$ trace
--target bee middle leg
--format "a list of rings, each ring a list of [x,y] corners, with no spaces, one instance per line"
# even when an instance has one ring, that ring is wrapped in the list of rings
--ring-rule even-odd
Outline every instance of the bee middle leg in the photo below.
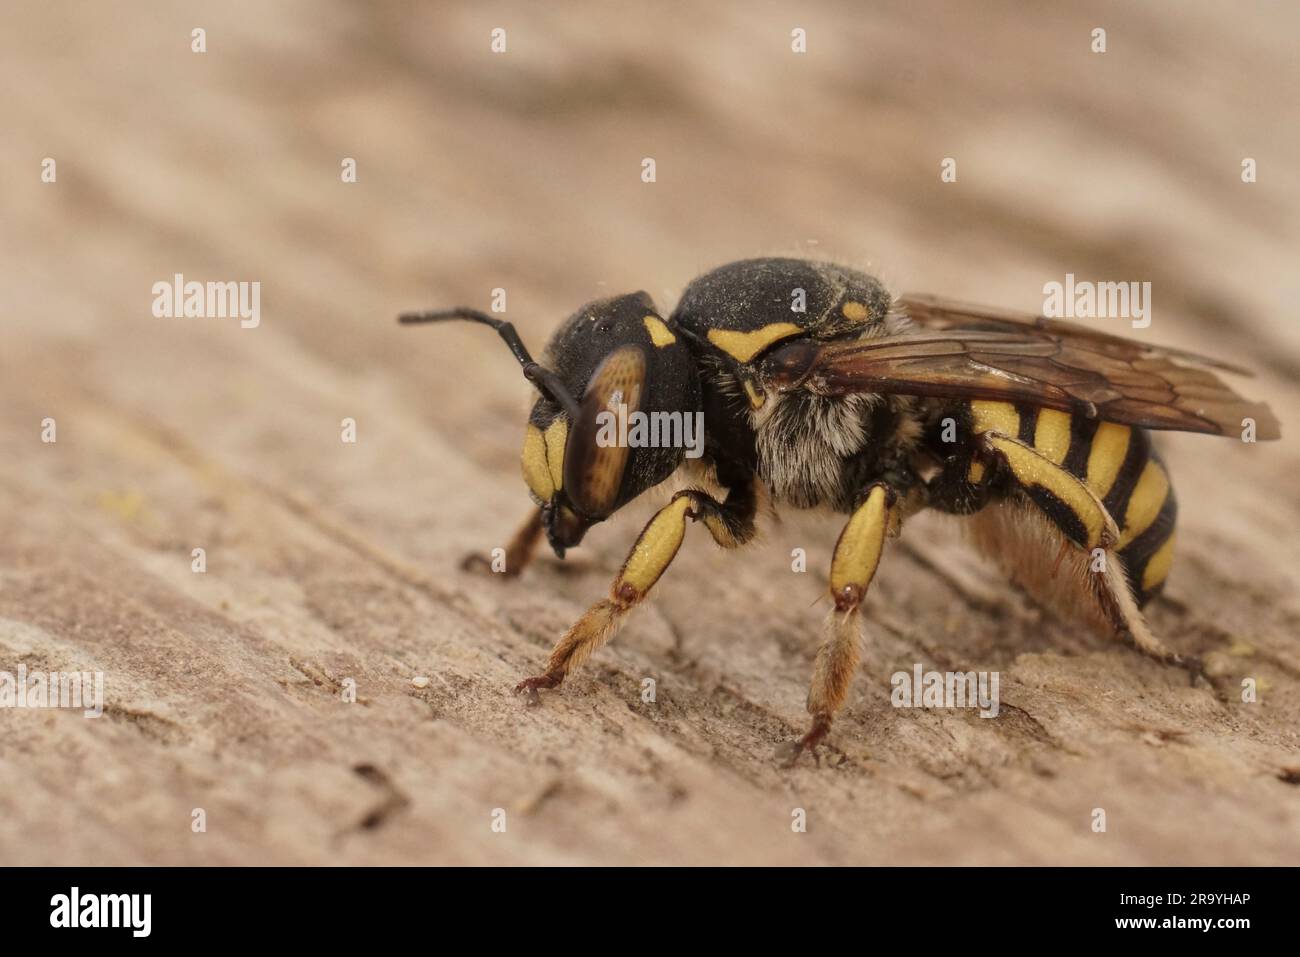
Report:
[[[754,534],[757,499],[752,482],[731,489],[723,503],[704,492],[693,489],[680,491],[645,526],[610,589],[609,597],[594,604],[558,641],[551,652],[545,673],[519,681],[515,693],[528,692],[534,700],[538,689],[550,689],[559,686],[570,671],[579,666],[598,648],[613,636],[631,610],[641,603],[675,557],[684,538],[687,520],[702,521],[718,545],[727,548],[737,547],[751,540]]]
[[[836,544],[832,560],[829,587],[834,606],[827,619],[827,635],[817,653],[806,706],[812,717],[811,729],[798,741],[781,750],[792,766],[806,749],[816,759],[816,749],[830,731],[833,719],[845,700],[860,657],[860,634],[859,609],[877,569],[899,495],[886,484],[877,483],[872,485],[844,528]]]

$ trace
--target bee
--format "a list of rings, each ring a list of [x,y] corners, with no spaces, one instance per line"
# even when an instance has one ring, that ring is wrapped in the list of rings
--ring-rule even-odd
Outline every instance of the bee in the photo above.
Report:
[[[1040,602],[1123,641],[1159,661],[1199,670],[1199,662],[1176,654],[1151,632],[1140,609],[1163,588],[1173,558],[1177,506],[1168,470],[1152,446],[1149,431],[1164,429],[1227,436],[1253,424],[1256,439],[1279,438],[1279,424],[1266,405],[1246,401],[1221,381],[1216,372],[1249,373],[1221,361],[1112,336],[1077,324],[974,307],[924,295],[893,297],[876,277],[835,264],[786,258],[760,258],[726,264],[690,282],[672,314],[663,318],[645,291],[596,301],[579,308],[556,332],[538,364],[509,323],[469,308],[401,315],[403,324],[463,318],[495,328],[539,394],[527,422],[521,466],[535,506],[505,551],[506,574],[519,575],[543,534],[558,557],[579,544],[589,529],[686,466],[699,483],[674,494],[643,528],[608,592],[559,638],[542,673],[519,681],[516,693],[556,688],[617,630],[649,593],[680,549],[688,523],[700,523],[721,548],[737,549],[754,539],[759,506],[829,509],[847,516],[828,570],[831,609],[808,691],[809,731],[788,749],[791,761],[825,741],[859,662],[860,611],[885,547],[910,516],[926,508],[964,517],[975,545]],[[703,452],[689,461],[682,445],[602,441],[602,415],[619,404],[648,415],[703,416]]]

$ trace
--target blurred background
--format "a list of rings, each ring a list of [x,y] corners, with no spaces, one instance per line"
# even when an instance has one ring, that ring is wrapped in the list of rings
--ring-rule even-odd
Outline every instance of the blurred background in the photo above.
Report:
[[[1244,863],[1295,860],[1297,822],[1297,568],[1294,415],[1300,367],[1298,11],[1275,3],[1124,2],[1044,6],[930,3],[179,3],[151,6],[10,1],[0,15],[2,226],[0,233],[0,665],[105,671],[106,717],[94,722],[66,712],[0,712],[0,751],[17,784],[0,792],[0,860],[9,863]],[[499,341],[478,327],[399,329],[398,311],[460,304],[485,308],[495,287],[535,353],[561,319],[587,299],[645,288],[666,314],[694,275],[732,259],[775,254],[823,257],[872,271],[891,286],[1036,312],[1051,280],[1151,281],[1151,328],[1110,330],[1223,357],[1259,370],[1241,391],[1272,403],[1289,438],[1265,447],[1176,435],[1165,446],[1182,502],[1180,558],[1153,623],[1176,649],[1205,656],[1217,678],[1210,690],[1036,611],[963,548],[954,529],[926,516],[890,554],[871,596],[866,660],[828,761],[782,772],[772,752],[800,731],[836,520],[789,516],[742,558],[691,537],[658,596],[561,694],[526,712],[508,689],[607,585],[653,501],[593,533],[571,562],[543,561],[512,585],[461,573],[460,556],[502,545],[529,505],[517,465],[529,390]],[[918,661],[940,668],[1001,668],[1004,717],[891,709],[887,674]],[[261,282],[261,321],[154,318],[152,285],[179,272],[188,280]],[[1243,675],[1270,688],[1254,708],[1236,701]],[[1090,810],[1106,805],[1112,832],[1092,833]],[[790,548],[807,548],[809,574],[790,573]],[[791,833],[794,807],[808,811],[808,833]],[[657,679],[657,702],[639,699],[645,676]],[[496,808],[511,819],[504,835],[489,829]],[[356,421],[356,444],[339,440],[343,419]],[[57,421],[57,443],[40,441],[44,419]]]

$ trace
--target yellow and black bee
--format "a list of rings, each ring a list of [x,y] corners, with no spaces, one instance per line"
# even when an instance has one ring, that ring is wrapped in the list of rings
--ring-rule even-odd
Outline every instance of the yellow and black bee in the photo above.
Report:
[[[536,364],[510,324],[469,308],[404,315],[403,323],[465,318],[496,327],[541,395],[529,415],[522,467],[536,507],[506,550],[507,573],[519,573],[544,531],[557,557],[580,542],[587,530],[688,463],[681,446],[598,442],[600,414],[618,404],[649,415],[703,416],[702,487],[679,491],[644,528],[608,593],[559,639],[542,674],[520,681],[517,692],[553,688],[609,638],[665,571],[680,547],[688,520],[700,521],[720,547],[735,548],[752,540],[760,500],[800,508],[827,507],[849,516],[832,555],[829,587],[834,606],[816,661],[807,703],[813,723],[792,753],[817,748],[843,701],[859,659],[859,611],[885,545],[909,515],[925,507],[968,517],[975,542],[1039,600],[1080,617],[1160,661],[1200,668],[1170,651],[1147,627],[1139,608],[1165,583],[1173,554],[1177,505],[1167,471],[1151,447],[1148,428],[1235,435],[1246,426],[1260,439],[1278,438],[1278,424],[1267,406],[1243,400],[1210,370],[1244,371],[1215,360],[1126,340],[1066,322],[1012,316],[923,296],[891,297],[879,280],[859,271],[823,262],[767,257],[728,264],[692,281],[672,315],[663,319],[645,292],[591,302],[566,320]]]

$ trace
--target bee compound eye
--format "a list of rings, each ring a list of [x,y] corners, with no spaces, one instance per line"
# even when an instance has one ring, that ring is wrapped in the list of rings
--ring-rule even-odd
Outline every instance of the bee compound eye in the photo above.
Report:
[[[564,457],[564,473],[561,485],[574,506],[588,516],[603,518],[615,510],[632,451],[624,429],[615,429],[614,441],[610,442],[610,415],[625,422],[630,415],[640,409],[646,378],[646,361],[643,349],[631,344],[615,350],[600,364],[584,394],[579,418],[570,430]]]

